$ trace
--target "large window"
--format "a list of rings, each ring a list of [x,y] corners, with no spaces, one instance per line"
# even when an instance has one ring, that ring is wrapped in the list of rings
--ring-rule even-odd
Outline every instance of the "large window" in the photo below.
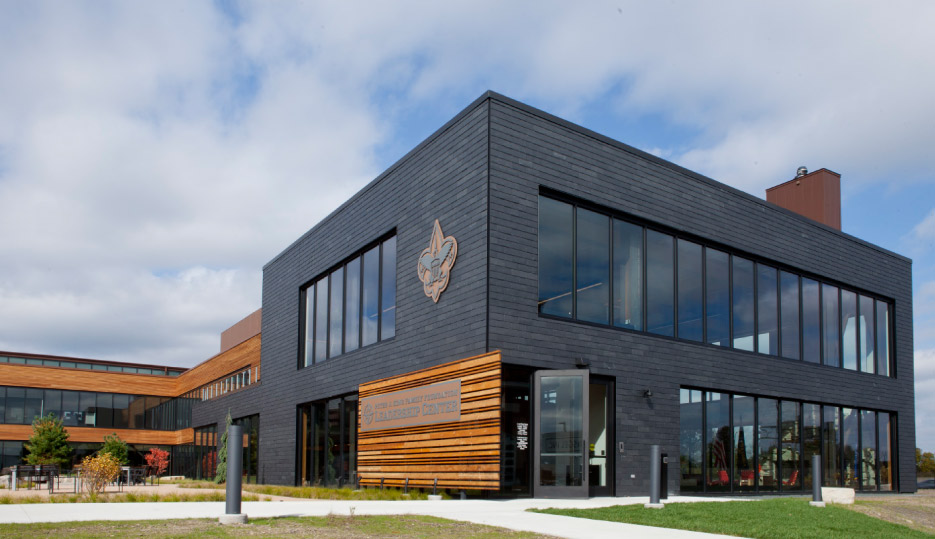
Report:
[[[827,486],[847,486],[865,491],[890,490],[895,488],[890,463],[895,460],[891,428],[892,416],[889,412],[806,403],[794,400],[738,395],[687,388],[680,388],[680,483],[682,492],[800,492],[811,488],[816,471],[811,469],[811,456],[822,455],[823,484]]]
[[[352,485],[356,483],[357,475],[357,394],[301,405],[298,409],[299,435],[297,483],[303,486],[311,485],[332,486]]]
[[[323,361],[394,336],[396,315],[396,240],[393,236],[364,251],[359,252],[347,261],[311,283],[302,290],[304,330],[303,347],[300,366],[306,366]]]
[[[188,399],[151,396],[140,396],[127,394],[0,386],[0,420],[7,424],[30,424],[41,416],[52,414],[63,421],[64,426],[75,427],[92,427],[122,429],[175,430],[191,427],[191,410],[183,405]]]
[[[542,315],[573,319],[763,354],[888,376],[892,375],[892,305],[885,301],[765,263],[624,220],[594,209],[540,195],[539,200],[539,225],[538,310]],[[377,253],[375,249],[363,255],[363,345],[375,341],[376,326],[367,327],[368,313],[377,313],[376,294],[367,293],[377,284]],[[355,284],[350,264],[345,281]],[[308,294],[322,285],[310,286]]]

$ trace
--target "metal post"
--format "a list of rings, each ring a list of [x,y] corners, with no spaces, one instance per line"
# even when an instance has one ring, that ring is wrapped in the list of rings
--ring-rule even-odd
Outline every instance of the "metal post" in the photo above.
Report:
[[[12,468],[11,483],[11,491],[16,491],[17,489],[18,470],[19,466],[13,466]]]
[[[655,444],[650,446],[650,499],[649,503],[643,506],[647,508],[661,508],[664,506],[660,502],[660,497],[659,499],[661,476],[661,453],[659,445]]]
[[[247,523],[247,515],[241,513],[242,462],[243,452],[243,429],[241,425],[228,425],[227,454],[226,501],[226,508],[225,515],[219,518],[220,524]]]
[[[825,507],[825,503],[822,499],[821,484],[823,474],[821,466],[821,456],[817,454],[812,456],[812,475],[813,499],[810,503],[811,506],[820,507]]]
[[[405,480],[404,490],[404,494],[408,494],[409,490],[409,479],[408,476]]]

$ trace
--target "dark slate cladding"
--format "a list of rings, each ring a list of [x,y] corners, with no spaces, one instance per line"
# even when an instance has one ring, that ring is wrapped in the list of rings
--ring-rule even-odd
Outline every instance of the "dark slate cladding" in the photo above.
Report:
[[[262,376],[259,385],[195,406],[193,427],[222,422],[229,408],[233,418],[260,413],[260,481],[268,483],[295,484],[298,404],[357,392],[358,384],[500,349],[504,363],[539,368],[572,369],[579,358],[588,362],[593,375],[615,379],[616,437],[626,450],[616,461],[616,495],[646,495],[649,445],[658,442],[670,456],[669,491],[679,492],[679,386],[897,412],[898,482],[902,490],[915,490],[911,261],[687,170],[497,94],[488,92],[268,263],[263,274]],[[539,192],[559,194],[709,246],[890,299],[895,305],[896,378],[892,378],[537,315],[537,217]],[[301,287],[361,248],[395,230],[397,241],[397,310],[396,337],[299,370]],[[434,219],[459,242],[458,256],[448,287],[437,304],[425,296],[416,273],[417,256],[429,245]],[[644,389],[652,389],[652,398],[643,398]]]
[[[686,386],[898,412],[899,479],[902,490],[915,490],[911,277],[911,261],[714,181],[501,96],[490,100],[490,189],[489,348],[503,350],[503,362],[559,369],[573,369],[577,357],[589,362],[592,375],[605,375],[616,379],[616,437],[626,448],[616,467],[617,495],[646,494],[649,446],[657,442],[670,457],[669,491],[679,492],[679,448],[679,386]],[[860,373],[645,334],[541,317],[537,313],[537,200],[542,189],[586,201],[621,216],[632,216],[693,240],[891,298],[896,306],[895,334],[897,378]],[[645,389],[653,390],[651,399],[642,397]]]
[[[265,482],[294,484],[295,476],[297,405],[357,391],[359,383],[399,374],[485,352],[486,235],[487,103],[480,99],[270,262],[263,270],[262,387],[256,407],[261,415],[260,453],[262,478]],[[299,291],[302,286],[348,256],[395,229],[397,237],[397,312],[395,337],[302,369],[296,368],[300,350]],[[419,254],[429,246],[435,219],[439,220],[444,234],[455,236],[460,246],[449,284],[437,305],[425,295],[416,271]]]

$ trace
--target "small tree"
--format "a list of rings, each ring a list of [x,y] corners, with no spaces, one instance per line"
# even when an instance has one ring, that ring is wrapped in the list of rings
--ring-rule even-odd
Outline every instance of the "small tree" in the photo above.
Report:
[[[69,434],[65,429],[61,420],[51,413],[43,417],[36,418],[33,422],[33,434],[24,446],[29,453],[26,458],[27,464],[36,465],[56,465],[61,468],[70,461],[71,448],[68,443]]]
[[[86,456],[81,465],[81,477],[87,490],[89,495],[93,498],[102,492],[107,483],[113,482],[119,474],[120,470],[120,464],[114,456],[110,453],[100,452],[97,456]]]
[[[166,451],[156,447],[153,447],[145,456],[147,464],[150,469],[152,474],[159,478],[167,470],[169,462],[169,453]]]
[[[113,456],[118,463],[118,466],[126,465],[128,461],[128,446],[115,432],[110,435],[106,435],[104,438],[104,443],[98,454],[109,454]]]
[[[229,429],[233,422],[229,410],[225,422],[225,430],[220,441],[220,447],[218,452],[218,456],[215,479],[215,483],[221,484],[226,482],[227,468],[227,452]]]

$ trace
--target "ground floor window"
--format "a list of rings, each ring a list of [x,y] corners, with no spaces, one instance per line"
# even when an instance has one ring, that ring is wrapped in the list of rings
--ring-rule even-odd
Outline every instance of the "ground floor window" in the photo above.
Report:
[[[21,464],[25,462],[26,452],[23,441],[0,441],[0,469]]]
[[[791,492],[811,489],[815,470],[811,469],[811,455],[821,454],[823,486],[848,486],[863,491],[892,490],[895,482],[891,463],[895,460],[894,435],[895,413],[751,396],[682,388],[680,392],[680,486],[682,492]]]
[[[357,483],[357,406],[358,398],[355,394],[301,405],[298,410],[299,451],[298,460],[298,483],[302,485],[337,486]]]
[[[218,441],[217,434],[217,424],[205,426],[194,429],[194,461],[195,466],[194,475],[195,479],[213,479],[216,473]]]
[[[259,447],[259,414],[255,414],[233,420],[233,424],[242,426],[244,439],[243,444],[242,469],[243,483],[258,483],[258,465],[259,461],[258,457]]]

